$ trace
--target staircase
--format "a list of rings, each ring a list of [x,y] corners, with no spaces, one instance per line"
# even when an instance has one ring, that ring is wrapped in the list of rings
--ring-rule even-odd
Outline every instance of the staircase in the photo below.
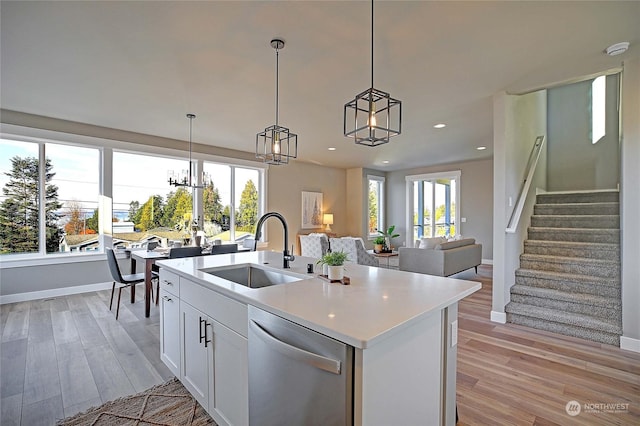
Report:
[[[562,193],[547,193],[538,195],[523,253],[520,257],[520,268],[516,271],[515,284],[511,289],[511,302],[506,306],[507,322],[618,346],[622,328],[620,254],[619,192],[609,191]]]

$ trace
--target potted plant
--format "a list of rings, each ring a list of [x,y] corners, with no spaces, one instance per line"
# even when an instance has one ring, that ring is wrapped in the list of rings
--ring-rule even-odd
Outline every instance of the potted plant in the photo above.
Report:
[[[333,251],[325,254],[317,263],[328,266],[328,279],[333,281],[336,280],[342,280],[344,276],[344,263],[347,259],[348,255],[342,251],[337,252]]]
[[[379,253],[383,251],[385,243],[385,238],[382,236],[378,236],[373,240],[374,248],[374,252]]]
[[[379,234],[381,234],[380,236],[384,238],[385,242],[384,243],[385,246],[382,252],[391,252],[392,250],[391,239],[399,236],[399,234],[394,234],[395,226],[396,225],[392,225],[388,227],[386,231],[384,230],[380,230],[376,229]]]

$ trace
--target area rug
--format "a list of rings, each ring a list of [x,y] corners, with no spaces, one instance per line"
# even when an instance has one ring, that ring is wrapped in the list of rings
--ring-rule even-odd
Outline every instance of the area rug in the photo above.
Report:
[[[149,425],[164,426],[174,426],[191,425],[195,426],[216,425],[213,420],[195,400],[178,380],[174,378],[166,383],[156,386],[138,394],[114,400],[58,422],[58,426],[83,426],[87,425],[96,426],[145,426]]]

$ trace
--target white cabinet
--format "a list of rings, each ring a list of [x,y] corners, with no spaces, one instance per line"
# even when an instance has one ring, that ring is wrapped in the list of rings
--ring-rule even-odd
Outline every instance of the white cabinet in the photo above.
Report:
[[[184,385],[204,408],[209,412],[209,394],[210,382],[209,377],[212,373],[213,365],[212,320],[189,304],[181,300],[180,307],[182,330],[182,357],[181,380]]]
[[[247,324],[247,306],[205,287],[171,273],[163,274],[161,268],[161,326],[161,359],[181,381],[199,403],[219,425],[248,425],[248,363]]]
[[[213,335],[214,343],[214,392],[210,394],[209,406],[221,415],[229,424],[238,425],[248,425],[248,343],[247,339],[214,320],[213,326],[214,330]]]
[[[177,275],[165,270],[161,269],[160,274],[160,281],[161,285],[159,297],[160,313],[161,320],[160,325],[160,358],[176,377],[180,377],[181,352],[180,347],[180,320],[179,279]]]

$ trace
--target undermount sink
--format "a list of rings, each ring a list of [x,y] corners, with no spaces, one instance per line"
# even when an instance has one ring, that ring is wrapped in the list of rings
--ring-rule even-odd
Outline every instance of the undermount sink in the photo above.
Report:
[[[251,288],[258,288],[285,283],[293,282],[301,280],[301,278],[271,270],[261,268],[251,264],[243,264],[204,270],[201,271],[234,283],[242,285]]]

